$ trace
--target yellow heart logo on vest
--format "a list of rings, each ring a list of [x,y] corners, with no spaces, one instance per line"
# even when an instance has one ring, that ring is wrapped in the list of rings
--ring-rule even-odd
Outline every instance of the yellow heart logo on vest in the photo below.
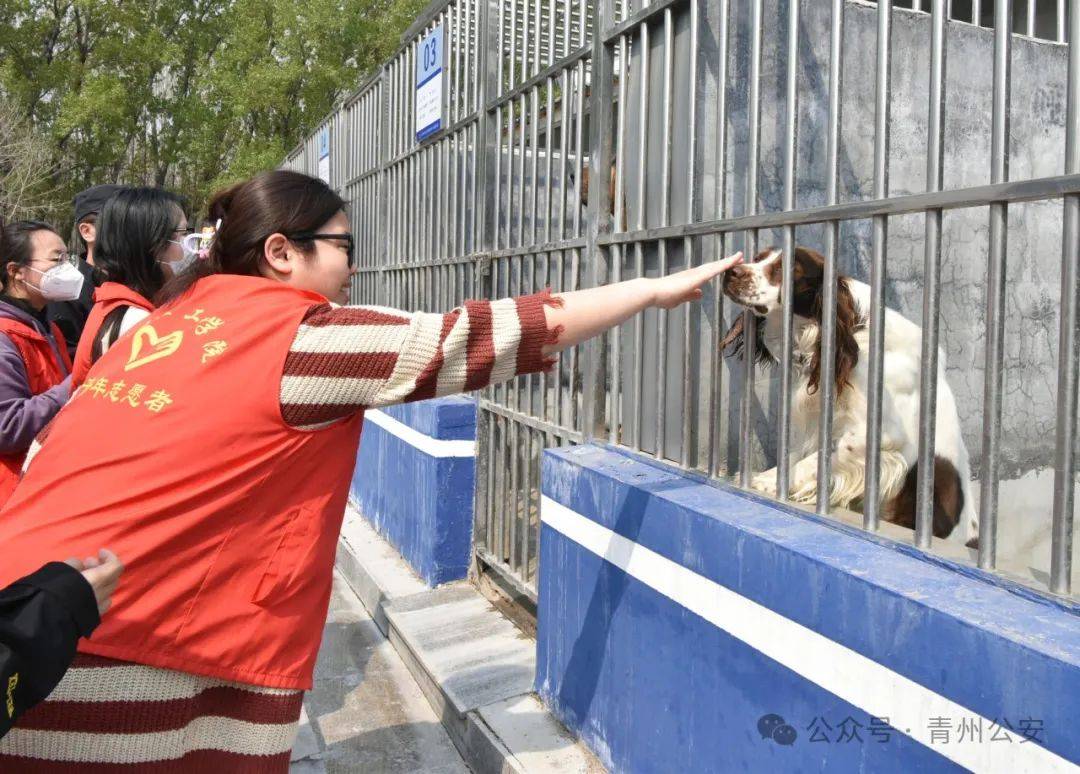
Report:
[[[183,338],[183,331],[176,331],[164,336],[159,336],[155,329],[150,325],[145,325],[136,330],[133,339],[130,357],[124,371],[130,371],[154,361],[173,355],[180,348]],[[150,348],[146,355],[141,355],[145,345]]]

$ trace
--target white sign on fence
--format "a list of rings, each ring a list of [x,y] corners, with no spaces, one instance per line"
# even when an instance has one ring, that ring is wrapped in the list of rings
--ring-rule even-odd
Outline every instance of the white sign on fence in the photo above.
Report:
[[[417,141],[422,141],[442,129],[444,50],[443,26],[439,25],[421,40],[416,61],[415,129]]]
[[[328,125],[320,130],[318,138],[318,160],[317,173],[319,178],[330,185],[330,131]]]

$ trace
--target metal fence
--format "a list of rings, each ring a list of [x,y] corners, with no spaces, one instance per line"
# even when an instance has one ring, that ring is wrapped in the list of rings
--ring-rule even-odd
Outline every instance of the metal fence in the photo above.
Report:
[[[871,290],[866,498],[861,525],[872,532],[882,528],[879,483],[883,386],[883,327],[890,254],[912,254],[923,327],[919,469],[933,467],[943,267],[955,274],[956,251],[949,224],[988,223],[988,236],[962,264],[977,264],[985,322],[976,438],[980,518],[979,567],[996,568],[1008,271],[1009,237],[1053,231],[1061,252],[1050,284],[1060,289],[1057,338],[1050,567],[1045,586],[1058,595],[1071,593],[1078,375],[1076,338],[1080,216],[1080,20],[1076,1],[914,0],[902,10],[888,1],[789,0],[622,0],[439,0],[405,33],[405,45],[286,160],[285,166],[317,173],[321,131],[329,129],[329,180],[349,201],[361,259],[354,301],[440,311],[470,296],[502,297],[550,287],[556,291],[666,273],[742,248],[749,256],[775,239],[788,253],[804,240],[820,245],[826,260],[822,371],[833,372],[836,278],[841,265],[868,270]],[[669,312],[649,311],[592,343],[564,354],[554,371],[486,389],[479,400],[474,542],[479,566],[524,600],[535,600],[539,522],[539,459],[543,448],[596,438],[742,486],[775,458],[781,500],[791,479],[793,317],[787,307],[777,375],[721,357],[719,344],[726,323],[739,313],[714,289],[702,304]],[[1023,179],[1010,179],[1010,160],[1023,150],[1010,141],[1023,86],[1010,70],[1014,58],[1062,82],[1037,104],[1053,115],[1049,158],[1035,158]],[[421,142],[415,136],[414,76],[420,41],[440,25],[446,40],[443,129]],[[991,120],[984,165],[963,148],[972,130],[949,132],[949,110],[962,114],[978,87],[949,85],[980,68],[989,72],[985,98],[972,111]],[[931,549],[932,477],[920,475],[913,545]],[[832,449],[833,386],[822,379],[819,448]],[[924,161],[912,178],[889,185],[914,146]],[[829,489],[830,454],[818,459],[818,492]],[[946,61],[953,49],[985,53],[981,61]],[[783,297],[791,298],[794,262],[786,261],[782,281]],[[919,96],[900,105],[892,98],[906,89]],[[830,515],[829,498],[818,498],[817,513]],[[744,314],[751,350],[755,318]]]

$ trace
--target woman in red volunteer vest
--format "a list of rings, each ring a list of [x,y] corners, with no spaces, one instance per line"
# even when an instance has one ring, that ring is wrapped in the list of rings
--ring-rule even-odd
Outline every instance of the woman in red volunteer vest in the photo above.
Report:
[[[60,236],[47,224],[35,221],[18,221],[0,227],[0,283],[2,287],[0,294],[0,505],[6,501],[16,485],[24,458],[35,436],[51,420],[70,397],[70,360],[64,339],[55,325],[47,322],[45,307],[51,301],[68,301],[79,297],[83,279]]]
[[[473,300],[444,315],[345,305],[355,270],[349,222],[342,199],[320,180],[286,170],[264,173],[215,197],[209,215],[221,223],[207,256],[165,288],[161,306],[96,362],[79,393],[61,413],[0,518],[7,559],[0,571],[0,585],[27,573],[48,558],[109,545],[127,564],[112,607],[51,700],[30,711],[0,744],[0,770],[18,771],[18,763],[32,760],[35,772],[74,764],[171,763],[182,766],[285,772],[304,690],[310,687],[330,594],[335,550],[366,408],[467,391],[549,366],[555,353],[597,334],[651,305],[668,308],[700,296],[700,286],[739,260],[739,256],[659,279],[644,279],[552,296],[549,292],[491,302]],[[70,731],[79,731],[79,747],[61,750]]]
[[[165,190],[156,188],[129,188],[114,194],[105,205],[98,219],[94,268],[105,281],[94,291],[94,304],[80,338],[73,365],[72,389],[82,385],[91,366],[123,335],[148,316],[154,307],[152,301],[166,281],[186,268],[196,256],[183,248],[185,238],[191,231],[179,197]]]

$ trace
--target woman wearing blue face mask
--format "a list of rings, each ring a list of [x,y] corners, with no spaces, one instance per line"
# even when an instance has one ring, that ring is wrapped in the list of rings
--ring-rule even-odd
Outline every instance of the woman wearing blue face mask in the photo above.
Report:
[[[94,305],[80,339],[74,361],[72,388],[81,386],[93,364],[119,339],[153,311],[153,299],[166,281],[184,269],[193,256],[183,245],[190,231],[180,198],[165,190],[145,187],[126,189],[114,195],[103,208],[97,223],[97,240],[95,248],[95,269],[104,281],[94,292]]]
[[[73,300],[79,297],[84,279],[60,236],[47,224],[35,221],[18,221],[0,227],[0,382],[0,506],[6,501],[17,483],[23,460],[34,438],[70,398],[71,364],[65,342],[58,328],[47,322],[45,309],[48,302]]]

